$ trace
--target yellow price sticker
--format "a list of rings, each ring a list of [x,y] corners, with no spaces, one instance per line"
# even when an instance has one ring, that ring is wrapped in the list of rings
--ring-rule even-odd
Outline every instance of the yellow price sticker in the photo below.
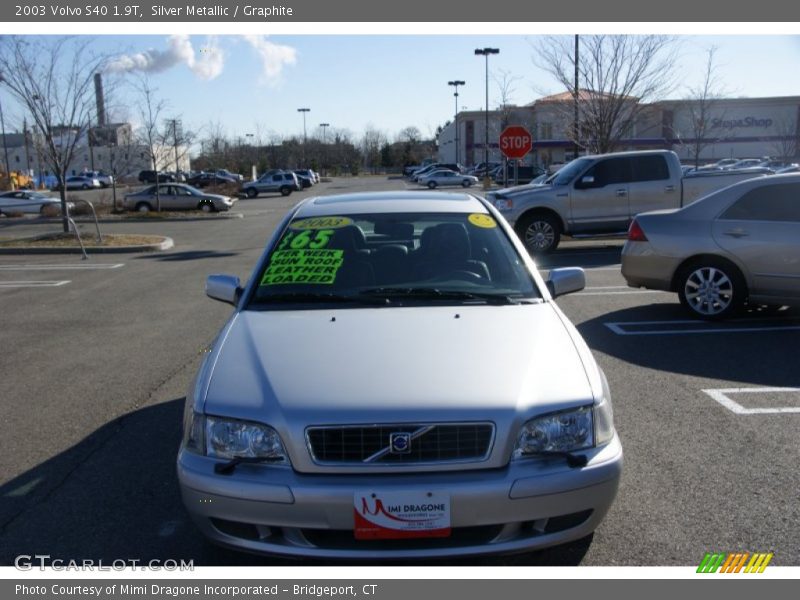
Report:
[[[468,218],[469,221],[472,225],[483,228],[493,228],[497,226],[496,221],[490,215],[486,214],[481,214],[475,213],[469,215]]]

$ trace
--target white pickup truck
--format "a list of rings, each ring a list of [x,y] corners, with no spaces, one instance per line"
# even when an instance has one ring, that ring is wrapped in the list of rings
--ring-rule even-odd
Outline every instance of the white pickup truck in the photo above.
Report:
[[[568,163],[543,184],[520,186],[487,193],[487,198],[511,224],[530,252],[540,254],[554,250],[558,245],[562,234],[573,236],[585,236],[624,233],[636,214],[648,211],[682,207],[711,192],[745,179],[767,175],[771,172],[763,168],[740,171],[720,171],[683,175],[679,158],[673,151],[653,150],[585,156]]]

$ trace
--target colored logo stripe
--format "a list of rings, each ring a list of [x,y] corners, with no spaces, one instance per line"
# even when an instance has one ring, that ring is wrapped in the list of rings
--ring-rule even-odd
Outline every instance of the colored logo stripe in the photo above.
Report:
[[[755,553],[751,554],[748,552],[726,553],[718,553],[706,553],[696,572],[701,573],[737,573],[741,572],[744,566],[744,573],[763,573],[773,556],[773,553]]]

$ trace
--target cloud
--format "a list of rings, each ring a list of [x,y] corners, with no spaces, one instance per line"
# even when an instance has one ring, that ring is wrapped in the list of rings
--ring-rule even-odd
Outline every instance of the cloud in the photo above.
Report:
[[[216,38],[210,37],[200,49],[199,56],[196,52],[188,35],[173,35],[168,38],[166,50],[149,49],[143,52],[118,57],[110,63],[108,70],[112,72],[129,72],[160,73],[179,65],[187,65],[198,78],[205,80],[212,80],[221,74],[224,66],[225,58],[223,50],[218,46]]]
[[[265,79],[273,82],[279,79],[284,67],[288,65],[294,65],[297,60],[297,51],[293,47],[278,44],[268,41],[265,36],[253,35],[245,35],[244,39],[249,43],[259,56],[262,66],[262,73]]]

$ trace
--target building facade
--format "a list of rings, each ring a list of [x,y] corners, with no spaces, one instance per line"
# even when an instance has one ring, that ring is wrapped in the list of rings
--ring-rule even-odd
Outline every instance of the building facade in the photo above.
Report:
[[[669,149],[675,151],[684,163],[689,164],[696,160],[706,163],[725,158],[752,158],[769,157],[790,161],[800,160],[800,96],[787,97],[715,99],[701,106],[694,100],[667,100],[645,106],[616,149],[620,151],[642,149]],[[530,131],[534,139],[532,152],[521,162],[542,167],[570,161],[575,155],[575,144],[571,135],[573,127],[573,110],[572,96],[566,93],[540,99],[524,106],[511,106],[488,112],[488,136],[485,111],[463,111],[443,129],[438,139],[438,157],[441,162],[456,162],[456,123],[458,127],[458,158],[463,165],[470,166],[483,162],[487,137],[489,162],[503,160],[498,143],[499,134],[507,125],[522,125]]]

